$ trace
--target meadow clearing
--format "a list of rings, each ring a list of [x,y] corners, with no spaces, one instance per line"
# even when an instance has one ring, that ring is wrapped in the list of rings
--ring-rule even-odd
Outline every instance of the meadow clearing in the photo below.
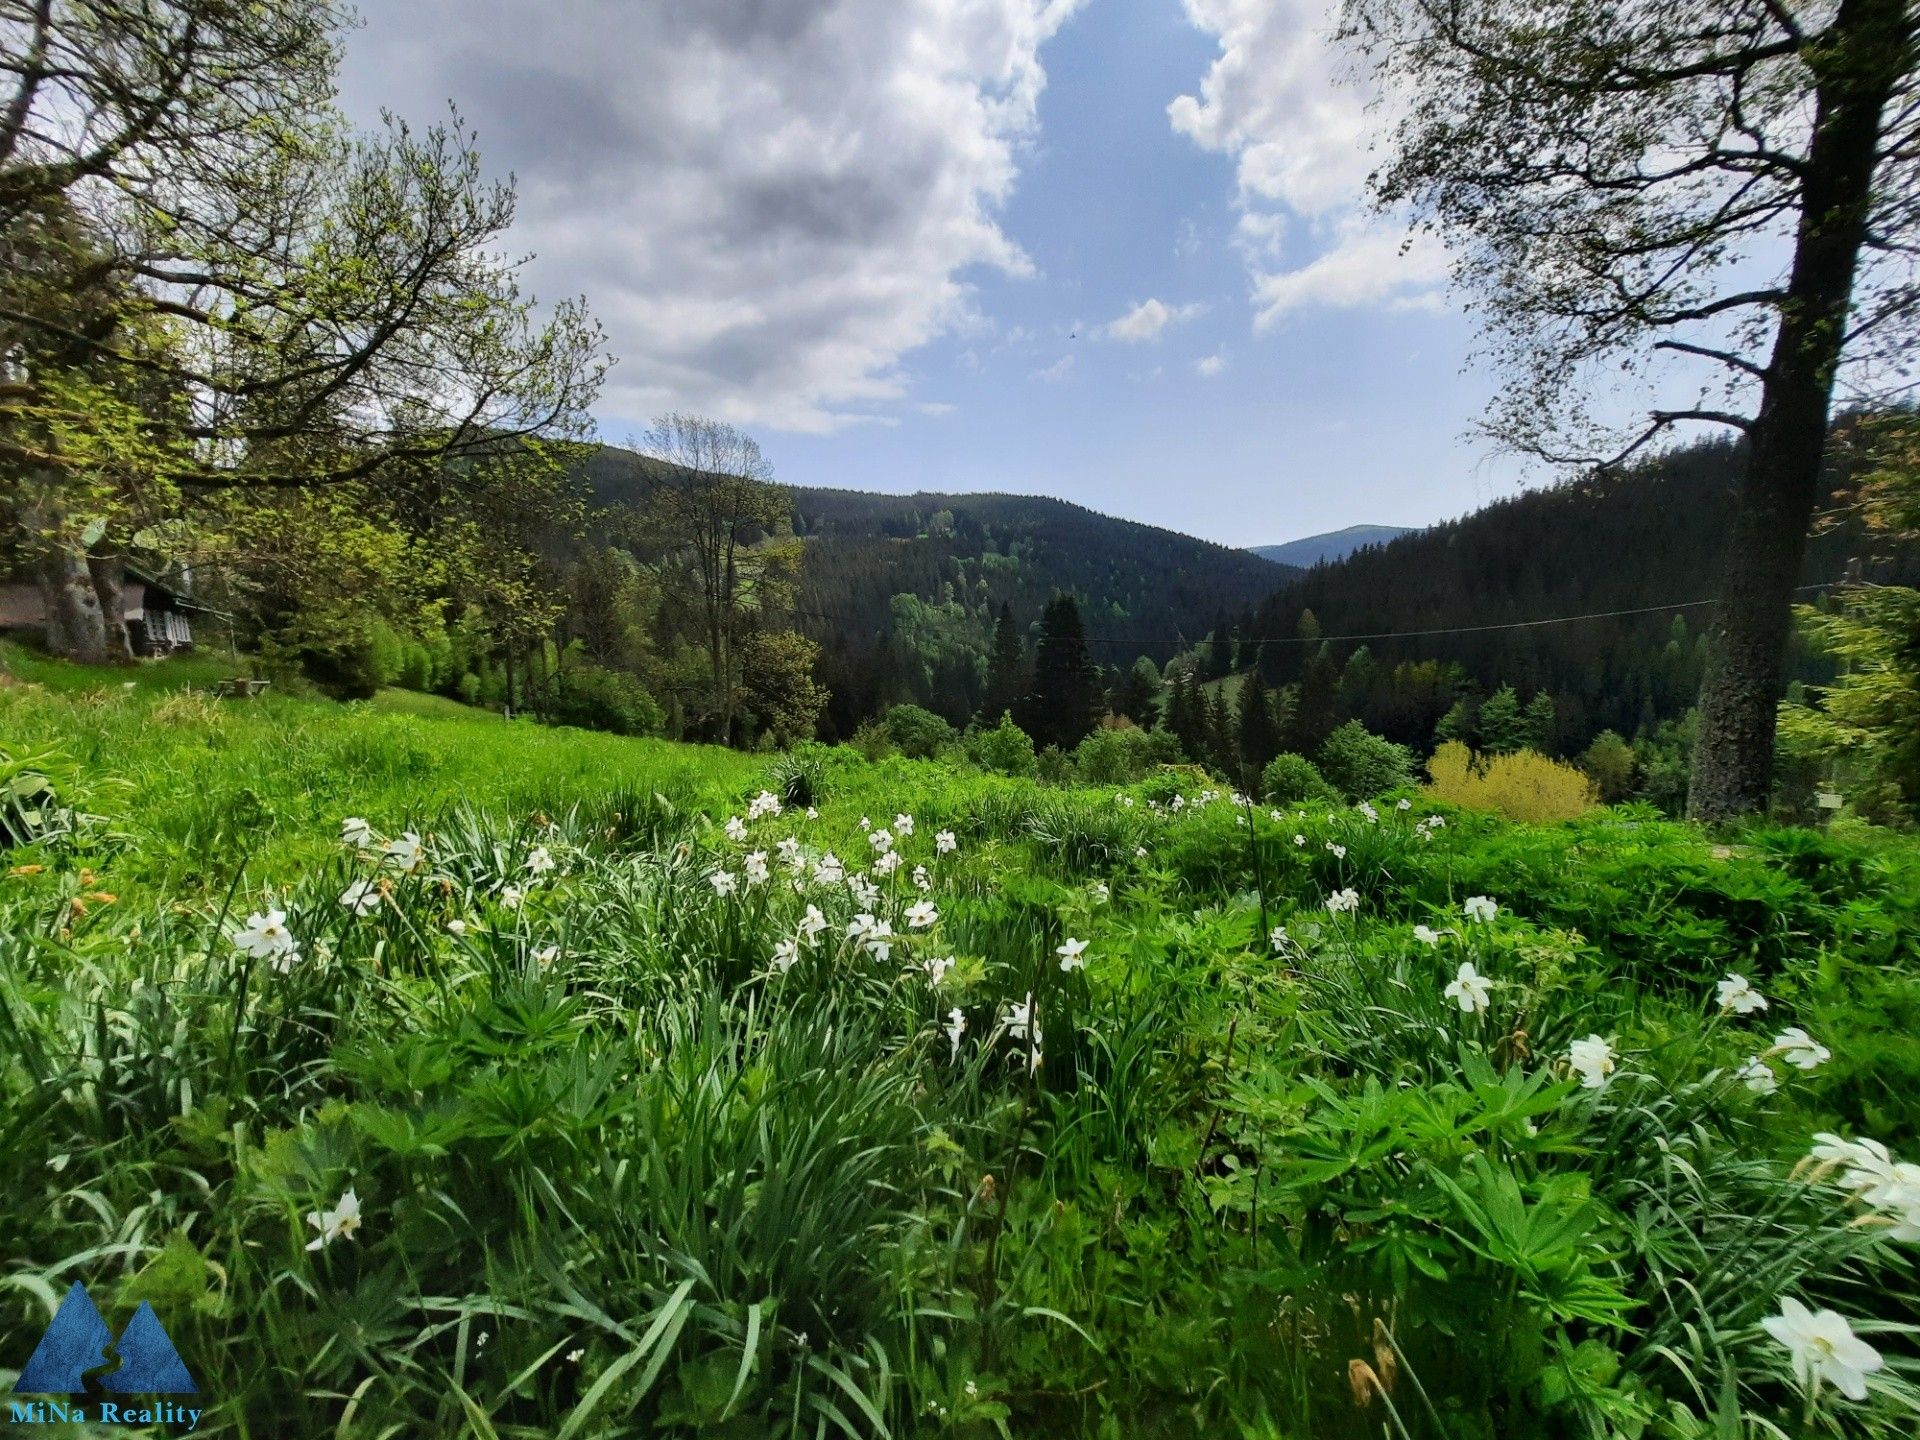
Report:
[[[0,698],[0,1386],[9,1386],[69,1282],[83,1279],[111,1325],[150,1300],[199,1383],[201,1434],[248,1436],[754,1436],[1909,1437],[1920,1416],[1920,843],[1884,832],[1752,828],[1715,835],[1626,806],[1560,825],[1515,825],[1397,791],[1360,803],[1267,808],[1184,766],[1127,787],[1061,787],[815,745],[767,756],[529,726],[422,699],[210,701],[178,666],[119,673],[20,665],[30,684]]]

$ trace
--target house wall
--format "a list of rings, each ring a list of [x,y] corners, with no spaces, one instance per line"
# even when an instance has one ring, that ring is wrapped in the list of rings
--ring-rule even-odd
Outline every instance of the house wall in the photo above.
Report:
[[[37,587],[23,584],[0,584],[0,629],[36,629],[44,627],[46,618],[44,603]]]
[[[165,607],[165,592],[156,593],[162,607],[150,612],[146,609],[148,588],[143,582],[129,580],[123,587],[123,621],[137,652],[150,655],[163,654],[192,644],[191,622],[185,613]],[[0,630],[44,631],[46,623],[45,607],[38,588],[32,585],[0,584]]]

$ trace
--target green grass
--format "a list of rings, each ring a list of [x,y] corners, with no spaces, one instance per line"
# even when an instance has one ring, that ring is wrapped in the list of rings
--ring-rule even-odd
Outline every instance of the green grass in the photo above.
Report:
[[[149,1300],[197,1376],[208,1435],[1335,1437],[1874,1437],[1915,1433],[1915,1247],[1807,1152],[1817,1131],[1876,1137],[1903,1160],[1920,1154],[1920,849],[1909,837],[1754,829],[1733,845],[1637,811],[1532,827],[1422,805],[1265,812],[1168,773],[1127,789],[1050,789],[948,766],[812,748],[773,758],[546,728],[401,694],[350,707],[285,696],[245,703],[50,673],[45,687],[0,691],[0,769],[14,849],[0,858],[0,1389],[7,1388],[68,1283],[82,1278],[114,1328]],[[1865,1402],[1802,1387],[1762,1323],[1787,1297],[1843,1312],[1886,1359]],[[1466,961],[1494,981],[1486,1013],[1465,1013],[1444,991]],[[1590,1089],[1569,1061],[1590,1034],[1610,1042],[1615,1071]],[[1714,982],[1743,973],[1770,1008],[1722,1015]],[[1831,1051],[1803,1072],[1774,1043],[1796,1025]],[[243,932],[280,910],[297,959]],[[876,888],[866,896],[820,872],[829,851]],[[328,1230],[348,1189],[362,1206],[357,1230]],[[1757,1094],[1738,1071],[1757,1055],[1777,1089]],[[1084,969],[1060,966],[1067,939],[1086,941]],[[747,819],[763,788],[790,803]],[[343,846],[349,815],[376,833]]]
[[[374,700],[345,706],[320,699],[269,694],[252,700],[218,700],[196,687],[207,672],[198,660],[170,660],[136,668],[135,689],[117,680],[103,686],[49,669],[20,668],[33,686],[0,690],[0,735],[8,746],[51,747],[72,777],[72,804],[108,816],[115,870],[123,882],[165,893],[226,885],[242,864],[248,884],[291,876],[327,855],[342,819],[358,815],[393,831],[419,826],[463,799],[512,809],[556,809],[630,788],[686,797],[734,786],[757,768],[754,761],[728,751],[544,727],[426,696],[384,690]]]
[[[220,654],[200,652],[157,660],[143,660],[127,666],[88,666],[51,658],[40,651],[11,641],[0,641],[0,668],[21,682],[64,693],[94,693],[125,689],[142,695],[190,688],[208,689],[221,679],[252,673],[247,663]]]
[[[397,713],[414,715],[428,718],[475,723],[508,723],[503,715],[496,711],[474,707],[447,697],[387,687],[377,692],[371,703],[377,708]]]

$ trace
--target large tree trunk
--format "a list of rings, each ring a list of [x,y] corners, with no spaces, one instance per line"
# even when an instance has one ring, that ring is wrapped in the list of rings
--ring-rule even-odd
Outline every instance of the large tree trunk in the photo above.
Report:
[[[1817,103],[1794,260],[1775,346],[1764,376],[1760,409],[1753,425],[1700,697],[1701,730],[1693,756],[1689,816],[1712,823],[1762,811],[1770,800],[1777,707],[1784,690],[1786,645],[1810,522],[1818,492],[1835,373],[1840,361],[1859,256],[1866,237],[1882,115],[1906,58],[1904,0],[1843,0],[1824,45],[1806,57],[1815,70]]]
[[[118,663],[132,663],[134,657],[125,621],[125,556],[103,543],[94,547],[88,554],[86,562],[89,575],[102,615],[104,646],[109,660]]]
[[[39,553],[33,567],[46,615],[46,645],[52,654],[84,663],[107,664],[116,659],[107,637],[108,623],[85,554],[52,543]]]

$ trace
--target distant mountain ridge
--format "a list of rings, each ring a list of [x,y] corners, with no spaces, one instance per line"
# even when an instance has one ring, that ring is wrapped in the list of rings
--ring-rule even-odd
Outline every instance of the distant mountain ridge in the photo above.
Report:
[[[1273,563],[1307,569],[1317,564],[1341,560],[1358,550],[1368,546],[1385,544],[1404,535],[1416,533],[1415,528],[1368,524],[1358,524],[1335,531],[1318,534],[1279,544],[1249,547],[1249,552]]]

